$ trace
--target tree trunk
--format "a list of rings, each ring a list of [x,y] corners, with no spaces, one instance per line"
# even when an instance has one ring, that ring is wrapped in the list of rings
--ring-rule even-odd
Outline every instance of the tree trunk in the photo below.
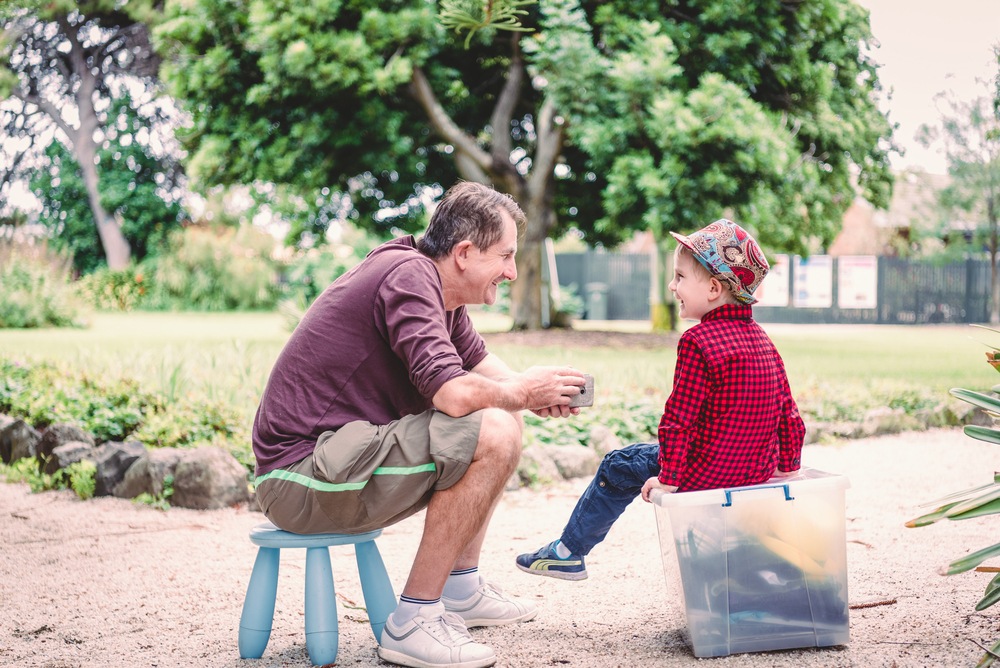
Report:
[[[511,162],[510,122],[520,97],[520,89],[525,73],[519,45],[520,33],[513,33],[511,40],[512,59],[506,82],[498,98],[490,123],[494,131],[490,153],[479,147],[476,140],[457,126],[437,99],[423,71],[415,66],[408,91],[423,108],[436,132],[454,146],[456,166],[463,178],[491,185],[513,197],[525,213],[527,221],[523,236],[519,240],[517,259],[518,279],[511,284],[511,311],[514,329],[538,329],[542,328],[542,255],[545,239],[556,225],[556,216],[553,204],[555,191],[554,169],[563,145],[564,132],[553,103],[547,99],[542,104],[536,117],[536,144],[529,177],[523,176]]]
[[[32,99],[28,96],[18,95],[21,99],[36,104],[52,118],[68,137],[80,167],[87,192],[90,206],[109,267],[114,270],[125,269],[131,258],[131,251],[118,223],[104,208],[100,202],[99,176],[95,162],[98,145],[93,136],[101,128],[94,105],[94,95],[98,88],[98,76],[87,61],[86,50],[79,40],[78,35],[79,28],[71,24],[67,16],[62,16],[57,21],[71,44],[68,58],[72,72],[80,80],[74,95],[79,117],[79,126],[75,129],[67,124],[58,108],[44,99]],[[67,79],[71,76],[64,70]]]

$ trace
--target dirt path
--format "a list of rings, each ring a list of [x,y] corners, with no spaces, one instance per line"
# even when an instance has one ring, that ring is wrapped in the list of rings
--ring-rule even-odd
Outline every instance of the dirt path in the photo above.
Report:
[[[0,484],[0,666],[57,668],[112,666],[119,668],[309,666],[303,636],[303,550],[283,554],[275,624],[268,649],[260,661],[240,661],[237,651],[237,625],[255,551],[245,536],[263,517],[244,508],[209,511],[173,509],[165,513],[111,497],[82,502],[66,491],[30,495],[25,485]],[[852,486],[847,495],[850,603],[895,599],[895,604],[851,611],[851,642],[843,647],[746,654],[711,660],[711,666],[792,667],[973,666],[981,652],[971,641],[988,644],[999,634],[995,609],[976,614],[973,609],[991,575],[971,573],[944,579],[934,568],[968,552],[995,543],[1000,518],[989,517],[913,530],[902,524],[920,512],[917,503],[991,479],[997,451],[952,429],[805,448],[805,465],[849,476]],[[590,579],[576,584],[534,577],[515,570],[512,558],[557,536],[586,481],[577,480],[549,489],[508,493],[497,510],[482,568],[507,591],[536,601],[541,610],[536,620],[517,626],[474,631],[474,635],[495,647],[499,666],[709,666],[692,656],[680,637],[684,619],[675,601],[667,600],[652,507],[636,501],[588,560]],[[363,610],[340,606],[340,666],[381,666]],[[422,524],[420,515],[386,530],[378,542],[397,592],[405,578]],[[340,602],[363,602],[350,548],[331,549]]]

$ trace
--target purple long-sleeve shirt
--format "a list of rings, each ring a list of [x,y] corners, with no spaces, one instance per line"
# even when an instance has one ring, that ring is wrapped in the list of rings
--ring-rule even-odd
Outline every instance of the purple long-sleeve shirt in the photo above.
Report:
[[[382,425],[410,414],[418,414],[432,407],[432,397],[447,380],[466,374],[487,356],[485,344],[474,328],[464,306],[445,312],[440,276],[433,262],[417,250],[412,235],[378,246],[365,260],[332,284],[317,298],[293,333],[275,363],[253,425],[253,442],[257,476],[296,462],[312,453],[319,435],[359,419]]]

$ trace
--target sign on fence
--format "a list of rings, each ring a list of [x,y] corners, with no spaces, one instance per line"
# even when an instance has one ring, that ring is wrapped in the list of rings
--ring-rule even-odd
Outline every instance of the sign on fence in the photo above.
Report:
[[[793,264],[794,278],[794,306],[800,308],[828,308],[832,306],[832,257],[827,255],[814,255],[806,259],[795,255]]]
[[[838,258],[838,307],[844,309],[877,309],[878,260],[876,256],[843,256]]]
[[[753,295],[758,300],[757,305],[761,306],[788,307],[790,294],[789,287],[789,255],[780,254],[775,257],[766,276]]]

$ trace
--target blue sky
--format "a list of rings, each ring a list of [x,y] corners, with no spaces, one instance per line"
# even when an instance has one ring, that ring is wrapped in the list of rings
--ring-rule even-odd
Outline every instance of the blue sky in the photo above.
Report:
[[[913,138],[921,124],[935,124],[941,116],[934,105],[935,94],[951,89],[960,100],[971,100],[986,93],[986,89],[976,85],[976,78],[992,80],[998,69],[992,46],[1000,42],[1000,0],[859,0],[860,4],[869,9],[872,32],[881,45],[870,54],[882,67],[879,75],[885,89],[893,91],[891,100],[882,100],[881,109],[889,111],[889,121],[899,123],[895,141],[907,150],[904,158],[894,154],[891,159],[894,168],[918,166],[932,173],[946,173],[946,162],[935,146],[925,150]]]

